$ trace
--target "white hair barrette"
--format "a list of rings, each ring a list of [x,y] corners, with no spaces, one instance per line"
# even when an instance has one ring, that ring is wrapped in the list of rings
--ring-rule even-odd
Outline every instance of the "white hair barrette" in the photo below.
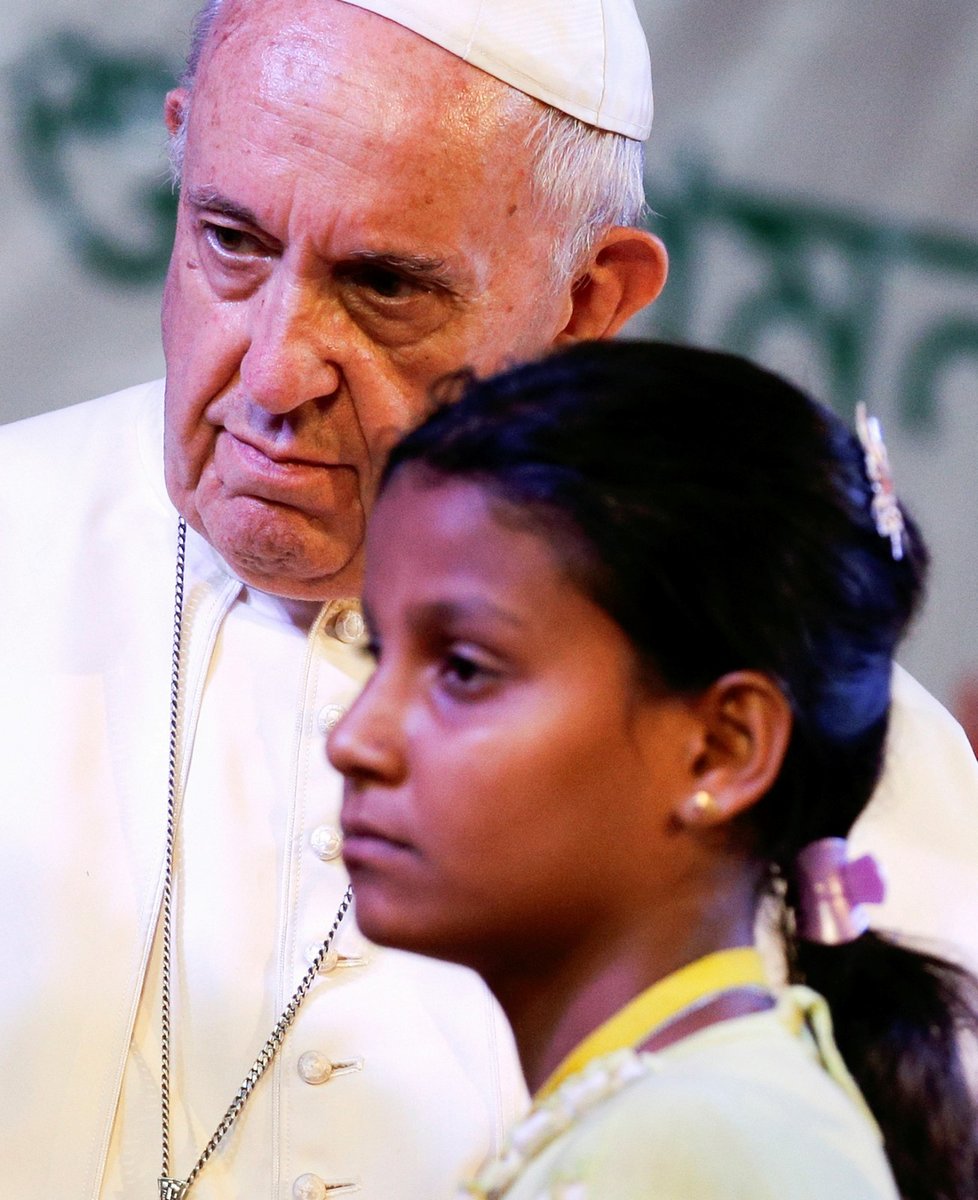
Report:
[[[894,560],[899,560],[903,558],[905,524],[893,483],[892,474],[879,420],[875,417],[869,416],[865,404],[861,402],[856,405],[855,415],[857,435],[864,451],[865,470],[873,492],[871,505],[875,526],[880,536],[889,539]]]

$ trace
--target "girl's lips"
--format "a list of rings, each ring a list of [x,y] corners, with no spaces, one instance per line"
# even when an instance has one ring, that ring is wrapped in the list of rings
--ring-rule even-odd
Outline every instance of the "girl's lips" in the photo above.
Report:
[[[345,818],[340,821],[343,833],[343,855],[348,864],[366,865],[408,853],[412,853],[412,846],[387,832],[380,825],[358,818]]]

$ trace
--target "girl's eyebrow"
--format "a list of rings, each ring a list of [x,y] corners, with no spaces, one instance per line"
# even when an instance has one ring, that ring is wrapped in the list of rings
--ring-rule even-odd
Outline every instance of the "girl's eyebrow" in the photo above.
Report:
[[[518,628],[524,628],[527,622],[514,611],[497,604],[483,596],[473,595],[458,599],[427,601],[409,607],[408,614],[411,619],[420,623],[427,622],[436,622],[447,624],[460,619],[485,618],[495,619]]]
[[[499,622],[518,630],[525,630],[528,622],[513,610],[497,604],[483,596],[473,594],[459,599],[425,600],[409,604],[404,613],[409,627],[422,630],[448,626],[458,622],[480,618]],[[375,628],[369,605],[365,601],[361,606],[368,629]]]

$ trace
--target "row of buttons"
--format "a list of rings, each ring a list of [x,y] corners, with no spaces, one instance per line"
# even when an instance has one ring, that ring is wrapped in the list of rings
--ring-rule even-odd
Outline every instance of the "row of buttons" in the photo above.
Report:
[[[329,634],[344,644],[357,644],[363,640],[366,632],[364,618],[357,608],[350,607],[340,611],[327,628]],[[323,706],[317,715],[317,728],[320,733],[327,734],[334,728],[346,711],[345,706],[334,703]]]
[[[318,1050],[309,1050],[299,1056],[296,1066],[299,1077],[310,1086],[320,1086],[336,1076],[362,1069],[362,1058],[336,1062]],[[316,1174],[304,1173],[294,1180],[292,1191],[294,1200],[322,1200],[359,1190],[359,1184],[353,1181],[328,1183]],[[366,631],[362,614],[354,607],[339,612],[329,629],[330,634],[344,644],[355,644],[363,640]],[[314,828],[310,835],[310,846],[315,855],[325,863],[339,858],[342,846],[342,832],[334,826],[324,824]],[[340,967],[365,966],[366,958],[361,955],[346,955],[330,948],[317,970],[320,975],[326,975]],[[321,734],[329,734],[346,712],[346,706],[332,703],[322,707],[317,714],[316,727]],[[319,954],[320,945],[310,945],[306,951],[307,962],[313,963]]]

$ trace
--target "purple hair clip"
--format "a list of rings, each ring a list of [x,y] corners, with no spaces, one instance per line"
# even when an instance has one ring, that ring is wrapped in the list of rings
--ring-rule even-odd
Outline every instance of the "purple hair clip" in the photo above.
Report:
[[[835,945],[856,940],[868,927],[869,923],[863,905],[881,903],[885,896],[885,884],[876,859],[868,854],[849,863],[847,840],[840,838],[825,838],[809,844],[798,855],[795,861],[795,877],[798,891],[797,934],[801,939],[826,945]]]
[[[894,561],[902,559],[904,551],[903,541],[905,528],[903,516],[895,491],[892,474],[879,420],[868,415],[865,404],[861,402],[856,405],[855,415],[857,435],[864,451],[865,470],[873,492],[871,507],[875,525],[880,536],[889,538]]]

